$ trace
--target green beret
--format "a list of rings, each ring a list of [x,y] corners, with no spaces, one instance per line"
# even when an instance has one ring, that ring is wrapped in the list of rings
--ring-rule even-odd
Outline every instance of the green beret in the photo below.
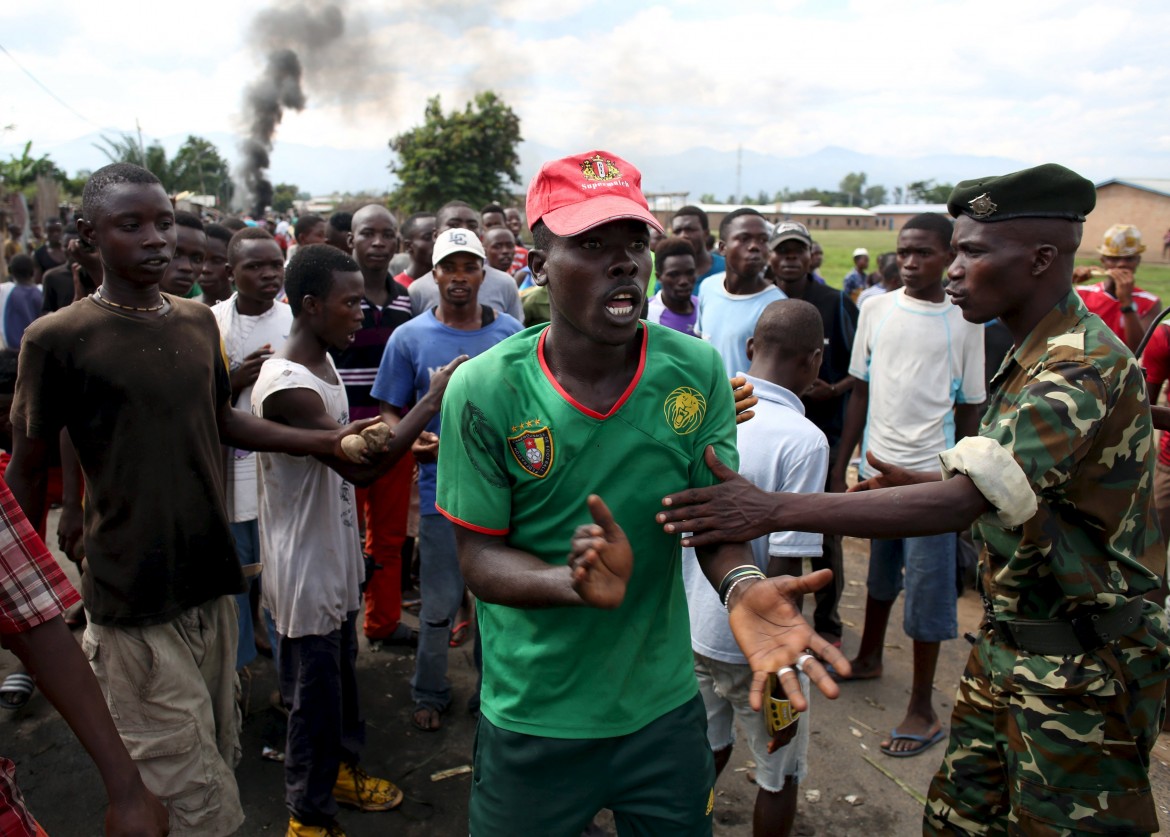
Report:
[[[960,182],[955,187],[947,203],[948,210],[953,217],[964,215],[980,222],[994,222],[1025,218],[1051,218],[1082,222],[1095,205],[1096,191],[1092,182],[1069,169],[1057,164],[1051,163],[1000,176],[990,176]]]

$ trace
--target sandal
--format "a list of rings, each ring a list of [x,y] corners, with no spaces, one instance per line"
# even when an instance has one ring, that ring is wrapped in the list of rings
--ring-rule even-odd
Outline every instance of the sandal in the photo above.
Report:
[[[0,687],[0,706],[7,710],[14,711],[27,705],[35,691],[35,680],[27,673],[22,671],[10,675],[4,679],[3,683]]]
[[[415,728],[425,732],[434,732],[440,730],[442,726],[440,719],[442,715],[446,713],[447,708],[440,708],[419,703],[415,705],[411,718],[411,723]],[[425,719],[419,719],[425,713]]]
[[[449,646],[453,648],[458,647],[465,643],[469,637],[470,622],[464,619],[456,624],[450,633]]]
[[[367,637],[368,644],[370,650],[376,652],[386,648],[418,648],[419,633],[417,629],[411,628],[401,622],[392,633],[385,637],[379,638]]]

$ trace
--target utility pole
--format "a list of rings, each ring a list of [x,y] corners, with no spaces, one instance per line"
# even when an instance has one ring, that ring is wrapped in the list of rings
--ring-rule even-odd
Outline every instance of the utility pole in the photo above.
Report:
[[[742,202],[742,198],[743,200],[741,181],[742,177],[742,145],[739,145],[737,149],[736,183],[736,200]]]

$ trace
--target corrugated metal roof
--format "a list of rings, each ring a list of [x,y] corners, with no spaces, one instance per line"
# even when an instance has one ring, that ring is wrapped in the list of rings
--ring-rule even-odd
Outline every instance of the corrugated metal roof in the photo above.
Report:
[[[948,214],[947,204],[884,204],[870,207],[869,211],[877,215],[906,214],[933,213]]]
[[[1170,179],[1164,178],[1113,178],[1097,184],[1095,188],[1099,189],[1112,184],[1126,185],[1170,197]]]

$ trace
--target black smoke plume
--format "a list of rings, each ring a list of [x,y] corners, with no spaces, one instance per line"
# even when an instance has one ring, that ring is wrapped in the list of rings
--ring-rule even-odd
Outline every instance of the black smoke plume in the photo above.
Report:
[[[342,4],[311,5],[302,1],[263,11],[252,22],[250,39],[256,47],[266,52],[266,65],[262,76],[245,90],[244,114],[248,135],[241,143],[243,162],[241,176],[253,217],[260,218],[272,200],[273,186],[266,176],[277,127],[288,109],[299,111],[305,107],[307,99],[302,82],[302,66],[311,74],[330,63],[330,53],[341,41],[347,27]]]

